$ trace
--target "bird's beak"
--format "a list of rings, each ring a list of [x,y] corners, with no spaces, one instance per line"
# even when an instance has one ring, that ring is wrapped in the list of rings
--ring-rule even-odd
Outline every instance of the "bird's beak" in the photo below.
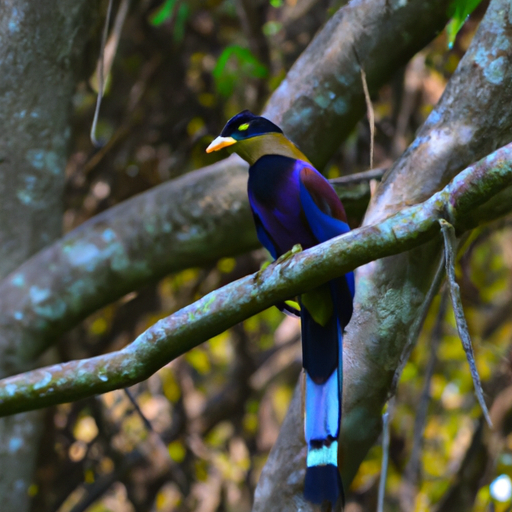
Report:
[[[237,142],[234,138],[230,137],[226,137],[218,136],[217,138],[213,140],[211,144],[207,147],[206,152],[209,153],[213,152],[232,145],[236,143]]]

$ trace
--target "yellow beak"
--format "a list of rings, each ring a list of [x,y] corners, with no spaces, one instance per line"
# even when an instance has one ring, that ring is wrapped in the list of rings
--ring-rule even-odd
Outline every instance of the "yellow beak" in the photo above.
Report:
[[[218,136],[217,138],[213,140],[206,150],[207,153],[210,153],[232,145],[236,143],[237,142],[234,138],[230,137],[226,137]]]

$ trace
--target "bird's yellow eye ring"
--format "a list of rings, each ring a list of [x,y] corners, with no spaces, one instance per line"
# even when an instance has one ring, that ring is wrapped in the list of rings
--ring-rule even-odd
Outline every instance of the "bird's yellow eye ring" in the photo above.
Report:
[[[249,123],[245,123],[241,125],[238,128],[239,131],[246,131],[249,127]]]

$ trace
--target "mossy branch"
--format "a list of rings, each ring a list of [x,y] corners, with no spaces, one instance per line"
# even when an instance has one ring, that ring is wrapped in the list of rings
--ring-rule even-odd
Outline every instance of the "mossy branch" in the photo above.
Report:
[[[88,359],[59,364],[16,375],[0,381],[0,416],[7,415],[74,400],[128,386],[146,379],[160,368],[183,353],[241,321],[280,301],[287,299],[371,261],[414,248],[439,235],[440,219],[445,219],[457,229],[468,229],[472,227],[467,220],[475,208],[489,200],[505,187],[512,183],[512,142],[462,172],[442,190],[423,203],[408,208],[377,224],[360,228],[296,255],[280,263],[273,264],[258,274],[248,276],[210,293],[198,301],[155,324],[124,349],[108,354]]]
[[[259,247],[246,196],[247,165],[238,158],[230,158],[156,187],[99,214],[26,262],[0,284],[0,344],[6,356],[0,358],[0,376],[12,375],[26,368],[61,335],[93,312],[152,281],[185,268],[210,264],[220,258],[243,253]],[[282,127],[286,133],[320,169],[326,164],[363,115],[365,104],[354,47],[365,70],[370,92],[378,90],[443,28],[448,19],[445,0],[411,0],[407,2],[376,0],[359,0],[340,8],[319,32],[269,99],[264,114]],[[362,184],[351,191],[344,185],[343,203],[351,215],[362,216],[367,204],[367,186]],[[368,37],[368,26],[380,27]]]

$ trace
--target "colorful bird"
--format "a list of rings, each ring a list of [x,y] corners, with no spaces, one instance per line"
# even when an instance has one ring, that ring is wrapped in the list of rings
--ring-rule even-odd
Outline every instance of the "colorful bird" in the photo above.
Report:
[[[341,202],[330,184],[312,165],[304,154],[285,136],[280,128],[267,119],[245,110],[229,120],[220,135],[207,148],[207,153],[228,147],[249,163],[248,195],[259,240],[276,260],[298,244],[306,249],[349,231],[346,216]],[[304,495],[307,500],[319,504],[329,500],[334,508],[337,499],[345,499],[337,462],[342,403],[342,345],[343,331],[351,317],[354,292],[354,275],[349,273],[299,296],[302,332],[303,364],[305,372],[305,437],[308,447]],[[289,305],[279,304],[280,309],[291,311]]]

